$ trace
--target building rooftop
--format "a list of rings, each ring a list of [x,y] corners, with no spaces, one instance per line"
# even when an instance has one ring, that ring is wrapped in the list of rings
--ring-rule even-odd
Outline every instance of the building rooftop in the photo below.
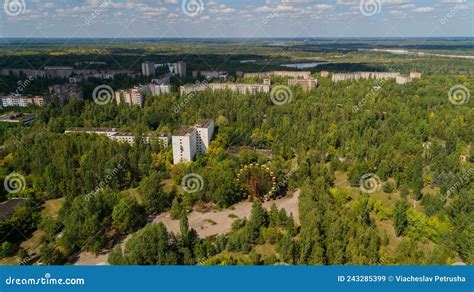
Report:
[[[192,133],[196,131],[195,128],[186,126],[184,126],[173,132],[173,136],[188,136],[192,134]]]
[[[118,132],[118,129],[114,128],[81,128],[77,127],[75,128],[71,128],[67,129],[67,131],[74,132]]]
[[[200,121],[195,125],[195,127],[200,128],[208,128],[214,121],[211,119],[204,119]]]

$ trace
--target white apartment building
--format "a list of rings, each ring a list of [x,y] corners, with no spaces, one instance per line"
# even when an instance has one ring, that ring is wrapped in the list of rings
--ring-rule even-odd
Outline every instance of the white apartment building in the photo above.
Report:
[[[194,160],[196,154],[197,148],[197,132],[196,128],[192,127],[182,127],[173,133],[172,139],[173,155],[173,160],[174,164],[178,164],[182,162],[188,162]]]
[[[172,139],[173,151],[173,160],[174,164],[178,164],[182,162],[188,162],[194,160],[197,152],[202,155],[207,152],[211,141],[214,134],[215,126],[214,120],[209,119],[202,120],[192,127],[183,127],[173,133]]]
[[[153,84],[153,83],[148,85],[149,90],[152,95],[158,96],[162,94],[167,94],[171,92],[171,85],[161,85]]]
[[[181,95],[186,95],[195,92],[202,91],[207,89],[216,90],[229,90],[243,94],[270,93],[270,84],[254,84],[232,83],[210,83],[206,84],[202,83],[203,84],[197,84],[185,85],[180,87],[180,91]]]
[[[115,135],[119,132],[119,130],[115,128],[70,128],[65,131],[66,134],[71,133],[84,133],[91,134],[104,135],[110,138]]]
[[[209,147],[210,142],[213,136],[215,127],[214,121],[211,119],[206,119],[202,120],[194,126],[196,128],[197,132],[197,151],[202,155],[206,153]]]
[[[33,105],[42,106],[44,103],[44,97],[40,96],[29,96],[9,95],[11,96],[7,96],[1,97],[1,102],[3,107],[28,107],[29,105]]]

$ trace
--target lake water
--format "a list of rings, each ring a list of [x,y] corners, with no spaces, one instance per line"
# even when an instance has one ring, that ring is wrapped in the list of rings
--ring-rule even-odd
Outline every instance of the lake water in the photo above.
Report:
[[[330,64],[330,62],[314,62],[310,63],[304,63],[286,64],[282,64],[281,66],[289,68],[300,69],[314,68],[315,67],[326,64]]]

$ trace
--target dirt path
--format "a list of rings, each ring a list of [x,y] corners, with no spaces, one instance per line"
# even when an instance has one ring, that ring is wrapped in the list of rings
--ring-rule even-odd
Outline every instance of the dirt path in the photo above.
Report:
[[[231,225],[236,218],[250,217],[252,202],[245,201],[237,204],[231,208],[220,211],[214,211],[206,213],[202,213],[195,211],[191,212],[188,216],[189,227],[196,230],[199,236],[202,238],[215,235],[223,234],[231,231]],[[288,214],[292,214],[297,224],[299,224],[299,216],[298,201],[301,190],[296,190],[291,197],[287,197],[263,203],[263,206],[269,210],[274,203],[278,209],[285,209]],[[84,252],[80,254],[78,261],[74,265],[108,265],[107,260],[109,254],[105,253],[96,256],[88,252]],[[173,220],[170,216],[170,211],[157,216],[152,223],[163,223],[166,227],[168,231],[176,234],[179,233],[179,220]],[[121,243],[122,247],[132,235],[130,235]]]
[[[200,237],[203,238],[210,236],[222,234],[231,231],[231,225],[236,218],[250,217],[252,202],[245,201],[235,205],[230,209],[219,211],[214,211],[206,213],[202,213],[195,211],[191,212],[188,216],[188,221],[190,228],[195,229]],[[270,209],[273,204],[275,203],[278,209],[285,209],[288,214],[292,214],[297,224],[299,224],[299,219],[298,200],[300,192],[298,189],[292,196],[272,201],[266,202],[262,205],[267,209]],[[158,223],[160,222],[164,224],[169,232],[179,233],[179,220],[172,220],[169,212],[158,215],[153,222]]]

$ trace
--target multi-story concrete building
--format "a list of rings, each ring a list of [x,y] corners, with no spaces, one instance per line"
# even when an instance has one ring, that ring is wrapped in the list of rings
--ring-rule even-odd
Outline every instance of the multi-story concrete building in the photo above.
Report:
[[[202,155],[206,153],[209,147],[210,142],[213,136],[215,127],[214,120],[210,119],[206,119],[202,120],[194,126],[196,128],[197,132],[197,151]]]
[[[225,82],[227,81],[229,76],[228,72],[224,71],[193,71],[192,74],[194,79],[196,79],[199,77],[203,77],[208,80],[214,79],[218,79],[223,82]]]
[[[162,94],[166,94],[171,92],[171,85],[159,85],[152,83],[148,85],[149,91],[151,94],[157,96]]]
[[[174,164],[178,164],[182,162],[188,162],[194,160],[196,154],[197,148],[197,132],[196,128],[192,127],[182,127],[173,133],[172,139],[173,155],[173,160]]]
[[[47,66],[43,68],[45,69],[44,70],[46,77],[51,78],[69,78],[73,73],[73,67],[65,66]]]
[[[44,97],[42,96],[27,96],[15,95],[11,95],[9,96],[5,96],[1,97],[2,106],[5,107],[27,107],[31,105],[41,106],[44,105]]]
[[[415,78],[421,78],[421,73],[416,72],[412,72],[409,76],[404,76],[400,74],[402,73],[396,72],[355,72],[351,73],[334,73],[332,76],[332,81],[336,82],[348,80],[371,79],[375,79],[379,80],[384,79],[394,79],[397,84],[405,84],[411,82]]]
[[[148,87],[144,87],[140,86],[141,87],[136,87],[131,89],[121,90],[116,91],[115,94],[116,103],[119,104],[124,103],[130,105],[128,106],[137,105],[142,108],[144,104],[144,93],[148,93]]]
[[[192,127],[185,126],[174,132],[172,137],[173,153],[173,158],[174,164],[178,164],[182,162],[188,162],[194,160],[196,153],[203,154],[207,153],[210,143],[214,134],[215,124],[213,119],[209,119],[202,120]]]
[[[155,74],[155,63],[153,62],[149,62],[149,61],[141,64],[142,70],[142,75],[145,76],[154,76]]]
[[[119,130],[115,128],[70,128],[65,131],[66,134],[73,133],[81,133],[94,134],[108,136],[106,137],[110,138],[120,132],[119,131]]]
[[[298,85],[302,87],[304,89],[302,90],[309,91],[317,88],[317,79],[313,78],[308,78],[310,79],[289,79],[288,81],[288,85],[291,86],[296,86]]]
[[[171,64],[173,69],[173,73],[183,79],[186,78],[187,74],[186,63],[181,61],[179,62],[178,62]]]
[[[189,94],[193,92],[204,91],[202,90],[210,89],[214,91],[219,90],[229,90],[243,94],[270,93],[270,84],[254,84],[232,83],[203,83],[201,84],[197,84],[185,85],[180,87],[180,91],[181,95],[185,95]]]
[[[63,85],[57,85],[49,86],[49,93],[54,97],[58,98],[61,105],[62,105],[66,104],[68,100],[72,97],[76,97],[80,99],[84,98],[83,97],[83,93],[81,88],[78,84],[72,83],[71,84]]]
[[[329,77],[329,73],[330,75],[329,71],[324,70],[320,72],[321,76],[322,77],[326,78]]]
[[[312,76],[310,71],[270,71],[268,72],[244,73],[244,78],[269,78],[272,76],[282,77],[299,78],[308,79]]]
[[[130,132],[122,132],[115,128],[71,128],[65,131],[66,134],[73,133],[83,133],[92,134],[103,135],[107,137],[112,140],[125,143],[134,144],[135,142],[135,135]],[[171,136],[169,133],[162,133],[156,134],[143,134],[143,142],[149,144],[156,141],[166,148],[170,146]]]

